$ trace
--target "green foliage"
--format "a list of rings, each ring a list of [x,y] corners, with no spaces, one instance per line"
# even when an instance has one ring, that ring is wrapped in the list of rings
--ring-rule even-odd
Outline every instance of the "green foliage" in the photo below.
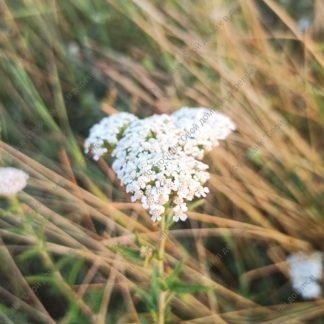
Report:
[[[111,250],[124,257],[136,263],[141,264],[142,261],[140,255],[139,251],[120,244],[116,244],[118,245],[112,246],[110,248]]]

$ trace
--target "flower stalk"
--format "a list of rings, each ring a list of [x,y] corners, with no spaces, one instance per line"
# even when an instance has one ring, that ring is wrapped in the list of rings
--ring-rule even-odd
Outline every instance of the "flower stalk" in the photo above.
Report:
[[[166,231],[167,227],[166,226],[166,216],[161,218],[162,219],[160,223],[160,240],[158,254],[158,261],[159,277],[162,282],[164,278],[164,265],[165,247],[167,238]],[[158,324],[164,324],[165,322],[166,296],[167,292],[160,289],[159,294],[158,316]]]

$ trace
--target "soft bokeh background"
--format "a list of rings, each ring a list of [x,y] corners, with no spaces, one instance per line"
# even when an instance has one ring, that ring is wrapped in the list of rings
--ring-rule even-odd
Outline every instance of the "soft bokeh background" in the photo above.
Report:
[[[170,286],[175,294],[166,318],[168,323],[258,323],[268,321],[272,323],[324,323],[324,299],[305,301],[299,296],[288,302],[294,291],[289,280],[286,256],[295,251],[324,251],[323,180],[324,45],[323,4],[322,0],[310,1],[240,1],[210,0],[188,1],[46,0],[0,0],[0,166],[17,166],[31,175],[28,188],[18,195],[18,202],[0,199],[0,323],[153,323],[156,304],[156,280],[153,269],[154,260],[139,254],[142,247],[154,249],[160,239],[158,229],[139,204],[132,204],[118,182],[107,161],[94,162],[83,153],[82,145],[90,127],[102,117],[120,111],[128,111],[142,117],[158,113],[170,113],[184,105],[213,107],[230,116],[239,128],[227,142],[206,157],[212,175],[208,185],[211,191],[206,200],[191,204],[190,221],[172,226],[168,235],[166,273],[178,282]]]

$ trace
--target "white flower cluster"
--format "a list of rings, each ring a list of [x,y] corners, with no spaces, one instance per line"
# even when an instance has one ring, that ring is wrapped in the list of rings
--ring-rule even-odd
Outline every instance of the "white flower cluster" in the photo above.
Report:
[[[129,113],[122,112],[114,115],[110,117],[103,118],[99,123],[94,125],[90,130],[90,135],[86,140],[84,145],[85,147],[85,152],[88,153],[91,151],[94,160],[98,160],[103,155],[107,153],[114,148],[119,140],[122,136],[124,131],[128,126],[131,122],[137,119],[137,117]]]
[[[28,174],[21,170],[15,168],[9,167],[1,167],[0,170],[0,196],[13,196],[15,195],[26,187],[28,178],[29,178]]]
[[[202,186],[208,180],[208,174],[205,170],[209,167],[208,166],[189,155],[185,154],[179,140],[182,131],[174,125],[171,117],[167,115],[155,115],[143,120],[138,120],[132,123],[126,130],[123,137],[118,144],[113,152],[112,156],[116,158],[112,166],[117,175],[121,180],[122,184],[126,186],[126,192],[133,193],[132,200],[134,201],[140,199],[144,208],[149,210],[153,220],[160,220],[162,215],[165,211],[165,205],[169,202],[169,207],[173,207],[175,221],[187,219],[186,213],[187,209],[185,201],[190,201],[195,197],[204,197],[209,189]]]
[[[185,143],[185,151],[192,152],[195,157],[199,159],[203,158],[204,153],[209,151],[219,145],[219,140],[224,140],[228,137],[230,133],[236,129],[235,125],[230,118],[220,113],[210,109],[204,108],[195,108],[195,109],[184,107],[173,113],[172,117],[177,127],[181,128],[185,133],[180,137]]]
[[[314,252],[310,254],[300,252],[290,255],[287,259],[289,266],[289,273],[292,283],[293,288],[305,299],[316,298],[321,296],[321,287],[320,282],[323,277],[323,254],[320,252]]]
[[[218,144],[218,140],[225,139],[230,132],[235,129],[234,124],[224,115],[217,113],[211,113],[207,108],[183,108],[171,116],[167,115],[156,115],[140,120],[135,117],[131,120],[130,116],[117,117],[121,114],[106,118],[105,124],[102,121],[91,129],[89,138],[85,141],[85,150],[87,154],[90,150],[94,155],[95,159],[108,152],[107,145],[113,146],[112,155],[115,159],[112,166],[122,184],[126,186],[126,192],[132,193],[132,201],[140,200],[144,208],[148,210],[153,220],[159,221],[167,208],[172,208],[174,221],[186,220],[187,202],[192,200],[196,197],[205,197],[209,190],[204,185],[209,178],[208,165],[200,161],[203,156],[203,152],[210,149]],[[206,127],[189,136],[185,134],[191,127],[190,123],[194,122],[196,118],[204,118],[206,112],[210,114],[209,118],[214,118],[215,125]],[[115,120],[119,125],[113,125]],[[110,129],[104,129],[109,125]]]

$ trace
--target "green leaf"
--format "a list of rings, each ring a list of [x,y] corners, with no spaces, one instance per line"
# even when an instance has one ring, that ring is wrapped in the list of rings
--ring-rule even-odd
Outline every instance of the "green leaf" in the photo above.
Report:
[[[132,261],[136,262],[139,264],[143,263],[142,262],[139,251],[134,250],[128,247],[121,245],[115,245],[117,246],[110,247],[113,251],[127,258]]]
[[[203,285],[196,284],[192,285],[188,284],[184,282],[177,281],[168,286],[169,290],[175,293],[180,294],[190,294],[200,292],[205,292],[209,290],[210,290],[210,288]]]
[[[204,204],[204,199],[200,199],[196,201],[193,201],[195,202],[189,204],[188,206],[188,210],[190,211],[195,209],[200,206]]]
[[[148,290],[146,291],[142,289],[137,286],[134,288],[135,292],[136,293],[141,297],[149,312],[155,313],[158,309],[158,306],[159,294],[161,290],[161,283],[159,279],[158,272],[158,271],[155,267],[152,272],[150,285]]]
[[[38,245],[34,245],[36,246],[32,246],[25,251],[21,252],[18,257],[17,259],[22,262],[25,261],[32,259],[35,257],[38,257],[41,250],[40,246]]]
[[[145,245],[145,243],[138,233],[136,232],[134,232],[135,238],[134,242],[136,245],[136,246],[140,247],[144,245]]]
[[[94,311],[95,312],[99,312],[103,295],[103,291],[101,290],[88,290],[85,296],[85,299],[87,303]]]
[[[77,284],[76,283],[76,281],[82,267],[84,265],[84,261],[81,259],[80,259],[76,261],[71,268],[71,269],[68,274],[67,280],[65,281],[71,285]]]
[[[149,310],[155,310],[156,308],[156,303],[155,305],[153,298],[152,300],[152,296],[149,292],[142,289],[137,286],[135,286],[134,289],[135,293],[141,298],[148,309]]]
[[[179,275],[181,271],[183,266],[183,262],[178,262],[176,265],[176,266],[172,272],[166,279],[165,281],[168,287],[174,283],[175,282],[179,280]]]

